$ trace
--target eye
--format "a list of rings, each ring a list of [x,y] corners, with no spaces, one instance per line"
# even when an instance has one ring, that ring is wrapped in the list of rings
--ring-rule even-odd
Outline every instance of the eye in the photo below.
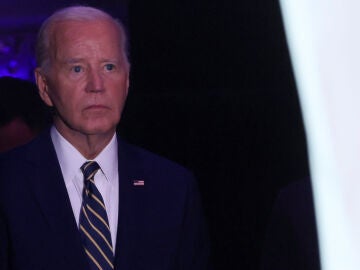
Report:
[[[83,68],[81,66],[77,65],[77,66],[72,67],[72,69],[75,73],[79,73],[83,71]]]
[[[106,72],[107,71],[111,71],[115,69],[115,65],[113,64],[106,64],[105,67]]]

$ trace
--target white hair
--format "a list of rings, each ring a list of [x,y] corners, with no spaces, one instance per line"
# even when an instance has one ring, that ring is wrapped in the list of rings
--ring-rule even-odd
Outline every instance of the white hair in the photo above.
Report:
[[[107,13],[99,9],[91,7],[85,6],[73,6],[58,10],[45,20],[39,30],[36,43],[35,53],[36,57],[37,65],[45,70],[48,69],[50,62],[50,56],[49,52],[50,48],[50,40],[53,33],[52,28],[57,24],[61,22],[68,21],[80,21],[82,22],[98,20],[108,20],[114,23],[118,30],[119,31],[120,43],[121,48],[120,49],[127,66],[129,66],[129,61],[127,55],[127,39],[126,34],[124,28],[122,24],[119,20],[115,19]]]

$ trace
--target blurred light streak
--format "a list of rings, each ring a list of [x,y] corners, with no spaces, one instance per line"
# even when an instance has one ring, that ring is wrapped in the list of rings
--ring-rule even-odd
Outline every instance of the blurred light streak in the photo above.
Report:
[[[320,246],[322,269],[328,270],[351,269],[360,269],[360,187],[360,123],[358,119],[360,115],[360,78],[359,74],[360,46],[360,32],[358,26],[360,22],[360,2],[348,0],[300,0],[280,0],[286,34],[300,98],[308,142],[310,163]]]

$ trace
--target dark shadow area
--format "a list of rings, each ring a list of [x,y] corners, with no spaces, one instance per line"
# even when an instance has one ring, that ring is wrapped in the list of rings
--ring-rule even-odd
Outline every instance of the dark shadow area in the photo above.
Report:
[[[128,140],[177,161],[193,170],[198,179],[209,224],[213,248],[213,262],[216,269],[232,268],[237,269],[257,269],[268,217],[279,188],[292,181],[308,175],[306,144],[299,104],[277,1],[169,1],[152,2],[138,0],[131,1],[129,12],[131,41],[132,83],[130,95],[121,126]]]

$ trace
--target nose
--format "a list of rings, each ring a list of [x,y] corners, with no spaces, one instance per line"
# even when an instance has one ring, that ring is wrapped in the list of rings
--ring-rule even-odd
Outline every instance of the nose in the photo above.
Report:
[[[90,71],[88,75],[88,80],[87,91],[90,92],[100,92],[104,91],[104,81],[102,75],[99,71],[93,70]]]

